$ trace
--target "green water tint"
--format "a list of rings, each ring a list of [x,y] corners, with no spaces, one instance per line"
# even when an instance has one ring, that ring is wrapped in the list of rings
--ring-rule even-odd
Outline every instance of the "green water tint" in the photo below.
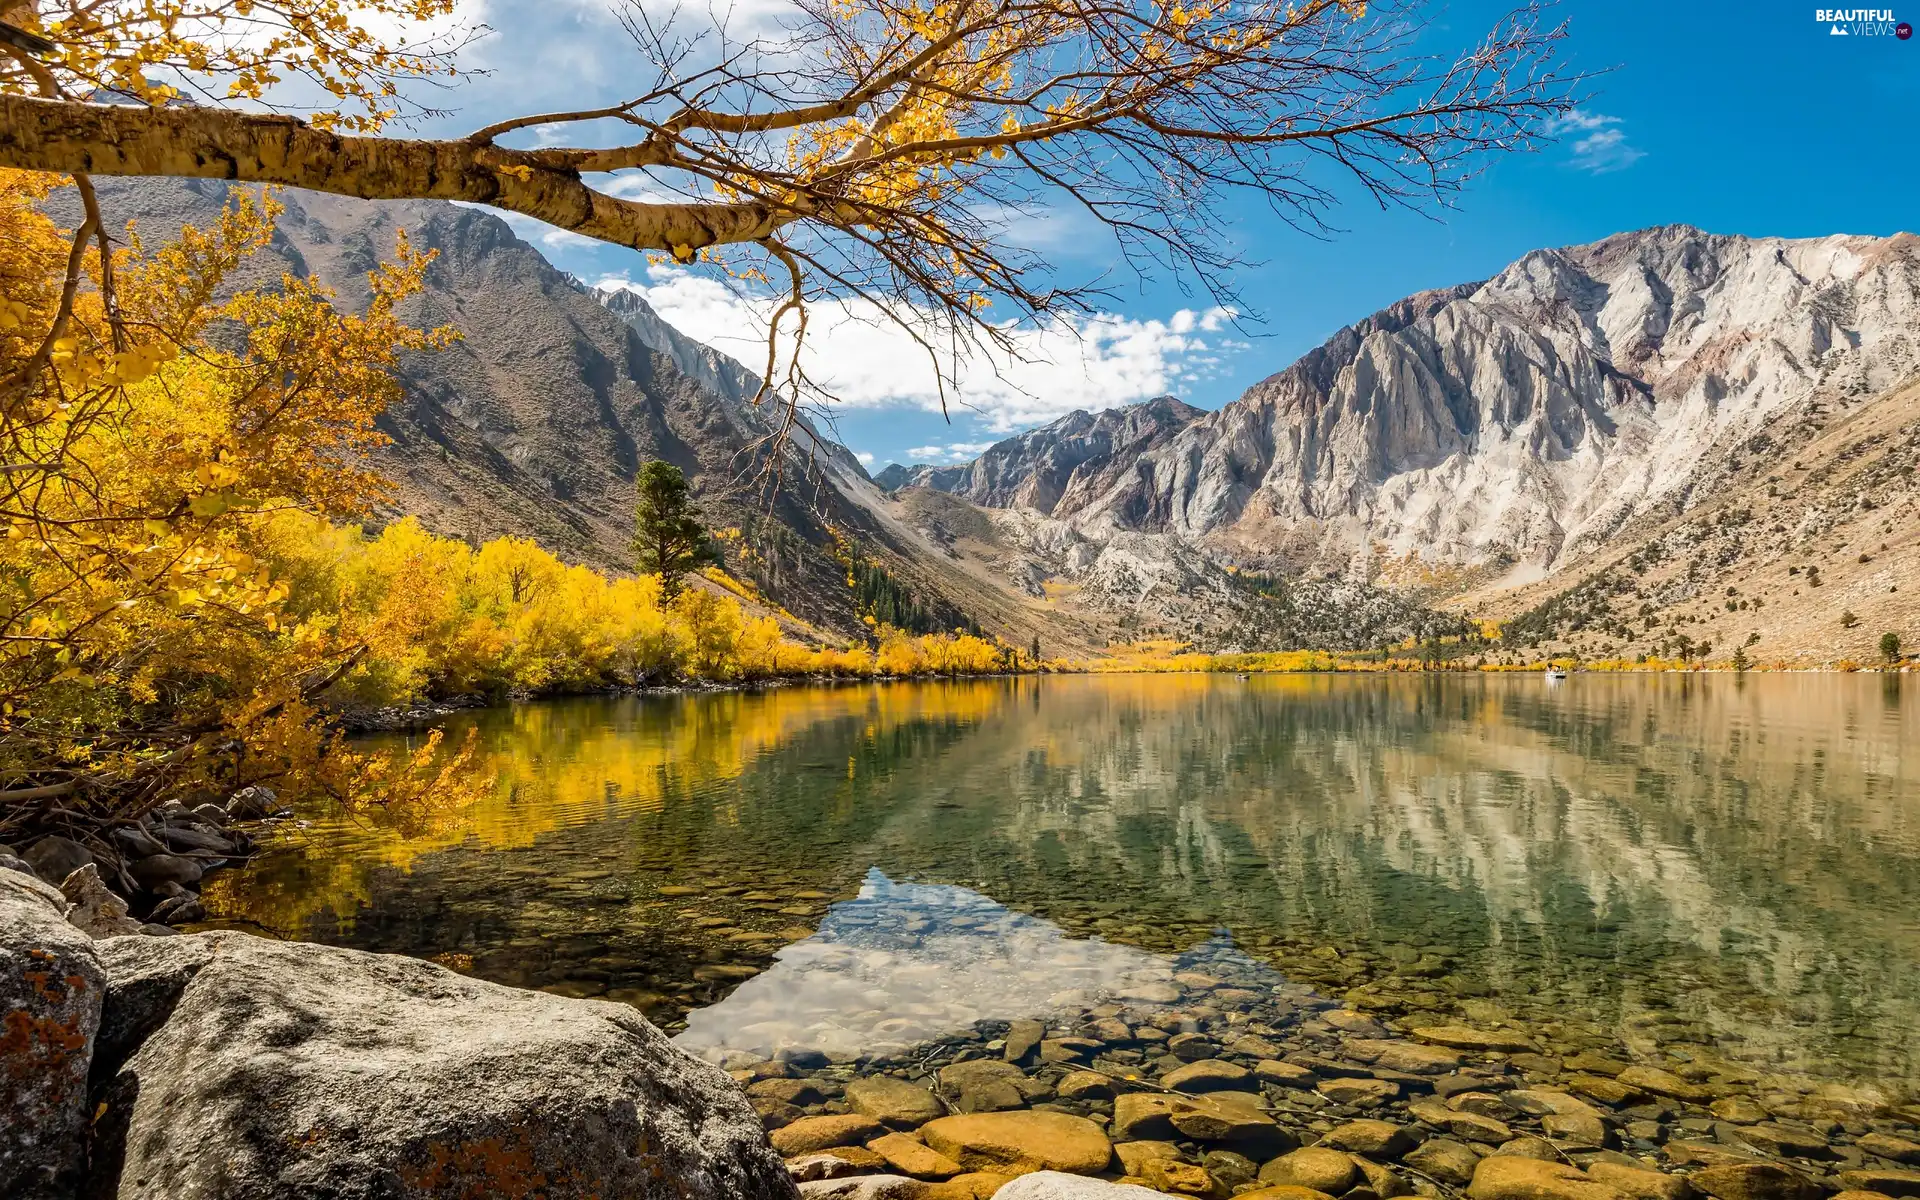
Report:
[[[760,693],[582,700],[479,712],[449,721],[454,740],[472,723],[503,779],[494,797],[419,830],[319,814],[251,870],[218,875],[206,898],[217,917],[321,941],[434,957],[500,982],[629,1001],[675,1029],[774,962],[804,960],[806,939],[877,870],[881,881],[956,886],[1078,938],[1169,956],[1223,935],[1241,950],[1329,996],[1391,1015],[1431,1013],[1525,1023],[1552,1050],[1623,1040],[1634,1050],[1911,1087],[1920,1081],[1920,784],[1902,753],[1920,731],[1920,694],[1896,676],[1578,676],[1556,687],[1535,677],[1111,676],[783,689]]]

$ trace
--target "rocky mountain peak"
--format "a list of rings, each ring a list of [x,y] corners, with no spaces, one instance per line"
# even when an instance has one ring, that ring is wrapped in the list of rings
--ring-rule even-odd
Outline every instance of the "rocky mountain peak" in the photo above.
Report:
[[[945,469],[950,489],[991,507],[1028,506],[1096,539],[1131,530],[1207,540],[1240,559],[1270,564],[1311,562],[1370,573],[1381,561],[1409,559],[1452,568],[1546,571],[1659,505],[1687,503],[1707,464],[1787,411],[1826,395],[1884,391],[1920,365],[1920,238],[1751,238],[1670,224],[1616,235],[1588,245],[1531,251],[1485,281],[1418,293],[1344,329],[1222,410],[1156,426],[1151,438],[1101,440],[1071,418],[998,445],[971,465]],[[1071,482],[1043,487],[1070,460]]]
[[[1167,394],[1142,402],[1091,413],[1079,409],[1043,426],[995,444],[973,462],[961,466],[904,468],[890,467],[879,480],[892,490],[912,485],[948,492],[988,508],[1026,507],[1047,514],[1071,491],[1095,488],[1095,476],[1133,455],[1162,444],[1206,413],[1175,397]]]

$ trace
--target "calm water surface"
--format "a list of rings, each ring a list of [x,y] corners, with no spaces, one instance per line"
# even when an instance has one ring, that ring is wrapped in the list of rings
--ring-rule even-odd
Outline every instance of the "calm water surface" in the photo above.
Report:
[[[1621,1039],[1637,1050],[1912,1088],[1920,1079],[1920,762],[1920,691],[1896,676],[1578,677],[1555,687],[1536,677],[1116,676],[857,686],[546,703],[465,715],[502,777],[490,800],[417,827],[309,813],[278,854],[210,881],[209,900],[221,922],[369,949],[431,956],[490,980],[636,1003],[701,1050],[811,1045],[838,1055],[910,1045],[973,1019],[1037,1015],[1065,1003],[1151,988],[1197,955],[1241,955],[1297,986],[1393,1014],[1436,1012],[1529,1024],[1550,1049]]]

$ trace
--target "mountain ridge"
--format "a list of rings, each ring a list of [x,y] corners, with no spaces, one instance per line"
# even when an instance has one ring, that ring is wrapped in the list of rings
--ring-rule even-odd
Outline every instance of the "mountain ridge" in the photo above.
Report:
[[[272,283],[281,269],[318,275],[353,306],[398,227],[440,255],[404,314],[419,325],[452,324],[465,336],[451,351],[402,361],[403,398],[381,422],[395,441],[380,463],[397,482],[394,508],[473,541],[512,532],[602,569],[626,569],[633,469],[648,457],[682,464],[715,525],[735,525],[754,552],[729,565],[817,628],[862,635],[840,556],[850,538],[944,622],[975,620],[1017,645],[1041,637],[1050,653],[1090,653],[1111,642],[1170,635],[1216,649],[1353,648],[1462,632],[1466,615],[1516,618],[1537,650],[1674,647],[1680,632],[1637,607],[1684,609],[1723,646],[1755,636],[1705,602],[1708,580],[1754,588],[1775,565],[1702,516],[1737,494],[1757,508],[1791,493],[1820,511],[1779,526],[1797,554],[1821,535],[1865,540],[1865,512],[1911,509],[1901,481],[1920,350],[1920,237],[1747,238],[1667,225],[1524,255],[1485,280],[1417,292],[1349,325],[1212,413],[1170,396],[1067,417],[1001,441],[968,463],[867,473],[851,453],[802,419],[794,445],[779,445],[751,369],[673,329],[634,291],[592,288],[554,267],[490,212],[431,202],[366,202],[292,191],[270,248],[238,283]],[[113,222],[132,217],[159,231],[210,221],[229,193],[225,183],[115,180],[102,190]],[[1904,619],[1902,533],[1889,525],[1858,564],[1828,565],[1864,623]],[[1821,610],[1782,579],[1764,583],[1796,623],[1780,643],[1797,656],[1819,650]],[[1605,578],[1629,562],[1676,575],[1656,597]],[[1823,465],[1776,487],[1763,474],[1799,454]],[[1718,565],[1691,567],[1677,548],[1690,536],[1715,546]],[[1895,450],[1834,441],[1840,428],[1872,429]],[[1870,475],[1871,498],[1835,489]]]
[[[1019,458],[1072,433],[1073,416],[996,444],[974,462],[889,477],[905,498],[915,485],[949,491],[989,509],[1004,540],[1026,554],[1014,574],[1029,589],[1070,586],[1113,611],[1140,605],[1099,563],[1114,550],[1130,560],[1171,562],[1369,582],[1485,613],[1513,612],[1513,597],[1551,593],[1551,580],[1681,515],[1719,491],[1747,484],[1766,459],[1755,438],[1782,454],[1811,437],[1810,416],[1882,397],[1904,412],[1903,384],[1920,368],[1920,237],[1752,238],[1669,224],[1526,254],[1485,280],[1417,293],[1348,326],[1216,412],[1196,414],[1142,450],[1076,462],[1077,485],[1044,506],[983,484],[1042,466]],[[1175,588],[1196,586],[1191,570]]]

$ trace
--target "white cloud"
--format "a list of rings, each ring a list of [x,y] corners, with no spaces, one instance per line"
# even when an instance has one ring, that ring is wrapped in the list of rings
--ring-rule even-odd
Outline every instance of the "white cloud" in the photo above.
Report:
[[[1005,432],[1049,421],[1077,409],[1101,410],[1166,394],[1176,382],[1201,382],[1219,372],[1222,343],[1206,338],[1229,327],[1233,311],[1217,307],[1203,310],[1183,309],[1153,320],[1103,314],[1013,332],[1015,352],[961,347],[956,360],[942,363],[957,386],[947,394],[948,403],[979,412],[988,431]],[[811,378],[847,406],[865,408],[904,407],[940,411],[939,374],[925,349],[874,306],[859,300],[819,301],[811,307],[803,363]],[[690,336],[749,363],[764,362],[764,330],[773,304],[763,297],[743,295],[715,279],[669,266],[651,268],[644,283],[609,277],[600,286],[629,288],[640,293],[662,318]]]
[[[872,452],[855,452],[854,458],[864,466],[870,466],[875,462],[876,457]]]
[[[911,460],[940,463],[959,463],[971,461],[995,444],[991,442],[956,442],[944,445],[931,445],[912,448],[905,452]]]
[[[1603,174],[1627,168],[1646,155],[1628,142],[1619,117],[1575,110],[1551,123],[1548,130],[1555,135],[1578,135],[1572,143],[1572,165],[1594,174]]]

